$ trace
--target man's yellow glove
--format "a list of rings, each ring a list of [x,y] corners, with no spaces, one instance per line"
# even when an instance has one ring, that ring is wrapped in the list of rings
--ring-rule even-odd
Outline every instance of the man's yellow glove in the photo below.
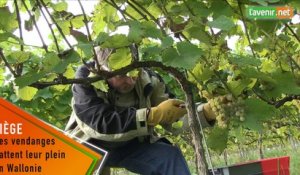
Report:
[[[154,126],[158,124],[170,124],[176,121],[180,118],[184,116],[187,112],[186,108],[184,107],[179,106],[185,103],[184,102],[184,101],[176,99],[168,99],[168,100],[161,102],[158,106],[154,107],[151,108],[148,117],[148,125]]]

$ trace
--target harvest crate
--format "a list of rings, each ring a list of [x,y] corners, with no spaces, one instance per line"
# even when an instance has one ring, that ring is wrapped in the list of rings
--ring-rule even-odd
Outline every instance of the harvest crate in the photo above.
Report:
[[[253,161],[240,164],[233,165],[231,166],[218,168],[214,169],[214,171],[215,175],[290,175],[289,168],[290,160],[288,156],[284,157],[272,158],[257,160],[259,161]],[[210,174],[213,175],[212,170],[210,170]]]

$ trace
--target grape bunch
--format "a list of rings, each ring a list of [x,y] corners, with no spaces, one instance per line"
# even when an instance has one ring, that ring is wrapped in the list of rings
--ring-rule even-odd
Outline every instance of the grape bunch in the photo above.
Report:
[[[234,99],[232,95],[228,95],[224,96],[220,96],[210,99],[210,105],[212,110],[216,116],[216,121],[218,126],[222,128],[228,128],[229,118],[235,118],[242,122],[245,121],[244,112],[244,101],[242,97],[235,98]]]

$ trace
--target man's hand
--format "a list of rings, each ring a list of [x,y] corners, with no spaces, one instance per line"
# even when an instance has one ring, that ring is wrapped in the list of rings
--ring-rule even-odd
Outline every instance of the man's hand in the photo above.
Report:
[[[158,106],[154,107],[151,108],[150,111],[148,118],[148,125],[155,126],[153,125],[162,124],[170,124],[176,121],[180,118],[184,116],[187,112],[185,107],[181,107],[181,106],[185,102],[177,99],[168,99],[168,100],[161,102]]]

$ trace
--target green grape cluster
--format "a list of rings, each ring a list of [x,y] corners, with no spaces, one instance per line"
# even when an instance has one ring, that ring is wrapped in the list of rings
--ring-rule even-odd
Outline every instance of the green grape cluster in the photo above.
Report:
[[[222,128],[227,128],[229,123],[229,118],[235,118],[242,122],[245,121],[244,112],[244,101],[242,97],[234,98],[233,99],[232,95],[227,95],[225,96],[221,96],[215,97],[210,100],[210,105],[212,109],[212,110],[216,116],[216,121],[218,126]]]

